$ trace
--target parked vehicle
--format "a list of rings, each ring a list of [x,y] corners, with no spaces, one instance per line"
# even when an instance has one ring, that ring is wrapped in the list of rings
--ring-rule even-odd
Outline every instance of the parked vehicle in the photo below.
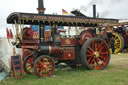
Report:
[[[16,40],[13,44],[18,48],[20,48],[27,49],[24,54],[25,58],[23,63],[24,71],[29,74],[33,74],[33,73],[40,77],[51,76],[53,73],[55,68],[55,64],[54,60],[55,60],[59,61],[56,63],[60,63],[63,62],[72,67],[76,67],[78,65],[82,65],[84,69],[85,68],[92,70],[95,69],[100,70],[98,69],[103,69],[108,65],[110,60],[110,56],[109,47],[105,40],[101,38],[94,38],[85,31],[81,32],[80,35],[69,35],[71,34],[70,29],[74,28],[76,29],[79,27],[96,27],[102,24],[110,23],[113,24],[118,23],[118,20],[114,19],[93,18],[82,16],[72,16],[58,15],[44,14],[44,8],[39,6],[38,11],[39,9],[39,14],[25,13],[12,13],[7,19],[7,23],[10,24],[15,24],[16,26]],[[39,27],[39,38],[34,40],[33,36],[34,32],[29,28],[25,27],[21,28],[17,28],[21,26],[17,26],[20,25],[38,25]],[[68,27],[68,35],[63,35],[57,30],[58,26],[64,26]],[[51,27],[49,35],[46,40],[46,35],[45,26],[47,25]],[[21,29],[21,32],[18,31]],[[91,39],[88,37],[92,37]]]

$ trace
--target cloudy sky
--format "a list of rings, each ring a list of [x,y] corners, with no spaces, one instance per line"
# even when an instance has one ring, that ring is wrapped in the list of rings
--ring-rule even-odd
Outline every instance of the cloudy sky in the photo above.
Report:
[[[70,11],[74,9],[78,9],[83,13],[88,16],[92,16],[92,5],[94,2],[97,6],[97,11],[100,15],[100,17],[110,18],[123,19],[128,19],[128,0],[44,0],[44,5],[46,9],[45,13],[48,14],[54,14],[52,13],[62,14],[62,9],[64,9],[68,12],[70,13]],[[2,36],[6,36],[6,32],[5,30],[8,26],[8,28],[12,28],[12,26],[11,25],[7,25],[6,20],[7,17],[10,13],[15,12],[22,12],[37,13],[36,7],[37,9],[38,5],[38,0],[0,0],[0,37]]]

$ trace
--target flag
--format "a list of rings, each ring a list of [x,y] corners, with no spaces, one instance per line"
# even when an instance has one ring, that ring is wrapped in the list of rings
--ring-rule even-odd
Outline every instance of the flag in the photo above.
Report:
[[[10,38],[13,39],[13,34],[11,28],[10,31]]]
[[[64,15],[68,15],[69,14],[66,10],[62,9],[62,14]]]
[[[8,28],[6,28],[7,38],[8,40],[10,38],[10,34]]]

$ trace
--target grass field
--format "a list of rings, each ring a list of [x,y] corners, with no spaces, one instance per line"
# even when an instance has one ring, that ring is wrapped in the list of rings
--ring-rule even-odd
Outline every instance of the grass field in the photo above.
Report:
[[[17,80],[14,78],[12,78],[12,77],[6,80],[7,84],[8,85],[128,85],[128,53],[123,53],[125,54],[115,54],[111,56],[111,60],[109,65],[106,69],[102,70],[87,70],[80,67],[75,69],[68,68],[66,69],[56,69],[54,73],[51,77],[47,78],[43,78],[43,79],[36,77],[38,76],[32,75],[26,75],[25,73],[25,77]],[[4,85],[3,82],[0,82],[0,85]]]

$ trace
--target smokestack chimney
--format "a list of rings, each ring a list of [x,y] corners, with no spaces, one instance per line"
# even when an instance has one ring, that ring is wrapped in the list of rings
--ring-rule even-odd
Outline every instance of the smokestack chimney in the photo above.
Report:
[[[96,18],[96,6],[97,5],[93,4],[93,18]]]
[[[44,6],[43,0],[38,0],[38,8],[37,9],[39,14],[44,14],[45,9]]]

